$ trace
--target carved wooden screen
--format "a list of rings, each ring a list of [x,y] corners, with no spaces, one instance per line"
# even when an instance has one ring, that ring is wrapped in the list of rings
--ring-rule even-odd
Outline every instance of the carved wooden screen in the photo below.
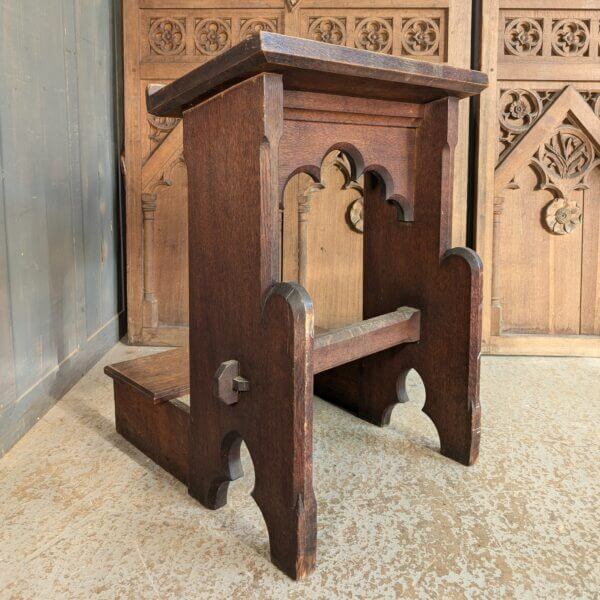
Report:
[[[493,353],[600,355],[600,169],[600,6],[597,2],[554,0],[519,2],[505,0],[487,3],[489,28],[483,37],[491,52],[482,65],[498,75],[482,104],[482,122],[490,125],[481,133],[481,168],[488,171],[480,186],[478,247],[487,268],[484,320],[484,347]]]
[[[134,343],[181,345],[187,342],[187,204],[186,173],[182,155],[182,125],[175,119],[160,119],[149,116],[145,109],[145,93],[149,84],[170,82],[258,30],[270,30],[337,44],[438,62],[447,61],[458,66],[469,66],[470,3],[463,0],[213,0],[124,0],[126,128],[125,164],[127,191],[128,328],[130,341]],[[455,209],[453,221],[453,239],[463,244],[465,235],[467,105],[461,106],[462,135],[456,153]],[[358,243],[346,240],[354,250],[337,256],[337,267],[354,283],[360,280],[362,265],[356,260]],[[333,304],[333,294],[342,295],[344,286],[332,290],[329,284],[325,289],[313,289],[322,299],[322,306]],[[357,308],[355,301],[338,315],[329,315],[328,322],[343,320]],[[296,216],[299,190],[290,189],[291,201],[285,203]],[[315,225],[316,212],[305,214],[309,236]],[[335,222],[331,228],[339,232],[340,224]],[[349,223],[352,235],[360,235]],[[335,161],[324,168],[335,169]]]

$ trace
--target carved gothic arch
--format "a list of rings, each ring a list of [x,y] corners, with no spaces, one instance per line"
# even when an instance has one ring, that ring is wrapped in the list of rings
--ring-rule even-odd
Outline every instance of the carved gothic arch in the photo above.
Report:
[[[548,230],[557,234],[567,234],[580,224],[582,216],[582,209],[573,198],[574,191],[588,188],[587,179],[592,171],[600,164],[600,120],[583,97],[574,87],[569,85],[556,95],[548,108],[539,116],[522,136],[506,153],[496,168],[496,198],[500,199],[505,189],[518,187],[514,180],[515,174],[528,165],[533,167],[539,176],[539,189],[549,190],[555,199],[545,207],[543,219]]]

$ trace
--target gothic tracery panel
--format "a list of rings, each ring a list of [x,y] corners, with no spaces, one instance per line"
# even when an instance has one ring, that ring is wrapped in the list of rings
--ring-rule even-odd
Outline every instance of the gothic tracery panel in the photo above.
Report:
[[[509,352],[530,353],[529,339],[535,335],[541,350],[540,336],[547,336],[550,353],[563,353],[566,346],[554,345],[552,340],[570,335],[576,348],[575,335],[600,335],[600,328],[590,315],[600,304],[600,288],[596,274],[600,266],[599,221],[597,207],[600,191],[600,87],[595,78],[600,46],[600,10],[587,10],[589,4],[580,10],[552,9],[550,0],[543,10],[503,9],[499,11],[498,81],[496,91],[496,180],[489,262],[493,267],[487,300],[489,308],[486,335],[493,348],[510,348]]]
[[[128,294],[130,340],[135,342],[180,344],[186,341],[187,311],[184,292],[187,279],[187,263],[175,259],[176,248],[185,242],[177,227],[184,227],[185,199],[185,169],[180,161],[174,169],[168,169],[175,155],[175,140],[180,135],[179,120],[155,118],[145,111],[145,94],[149,84],[168,83],[259,31],[279,32],[339,45],[436,62],[449,61],[460,66],[468,66],[462,37],[454,46],[454,56],[448,56],[448,24],[453,14],[467,14],[462,0],[419,0],[417,6],[407,0],[379,2],[372,0],[350,0],[346,2],[310,0],[254,0],[247,2],[199,0],[123,0],[126,70],[126,143],[124,165],[127,172],[128,200],[128,268],[130,272]],[[359,189],[345,190],[347,202],[339,212],[344,235],[359,238],[363,223],[363,207]],[[146,288],[144,282],[149,269],[155,272],[155,289]],[[170,298],[160,290],[166,280],[177,291]],[[454,27],[466,31],[467,23],[458,24],[455,16]],[[158,187],[150,191],[144,188],[149,185]]]

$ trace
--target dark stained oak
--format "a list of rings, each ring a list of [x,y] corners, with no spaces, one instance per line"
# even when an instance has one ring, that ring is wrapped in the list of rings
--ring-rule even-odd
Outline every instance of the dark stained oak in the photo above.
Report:
[[[415,141],[415,165],[413,196],[414,215],[411,222],[394,222],[384,201],[389,192],[381,178],[374,174],[368,176],[365,186],[364,276],[363,291],[365,317],[382,314],[400,305],[416,306],[421,310],[421,333],[419,343],[400,346],[317,376],[314,384],[317,395],[343,406],[372,423],[382,425],[389,423],[392,408],[399,402],[407,399],[404,383],[406,375],[413,367],[420,375],[426,388],[426,402],[423,410],[432,420],[439,434],[442,453],[466,465],[472,464],[478,456],[480,429],[479,376],[481,333],[482,265],[477,253],[465,248],[450,248],[450,236],[453,152],[457,137],[457,99],[448,98],[428,104]]]
[[[189,353],[187,349],[181,348],[119,363],[105,367],[105,373],[115,380],[120,380],[136,388],[155,402],[159,403],[186,395],[189,391]]]
[[[313,373],[316,374],[364,357],[402,344],[418,341],[420,336],[420,310],[404,307],[395,311],[337,329],[323,332],[315,336],[313,359]]]
[[[317,509],[312,480],[313,392],[380,426],[388,423],[393,406],[406,399],[405,378],[410,369],[417,369],[427,389],[424,409],[438,430],[443,454],[467,465],[477,459],[480,433],[479,384],[482,265],[476,254],[466,248],[450,248],[453,152],[457,137],[458,99],[478,92],[486,85],[484,74],[270,34],[260,33],[147,98],[150,113],[184,117],[184,150],[189,179],[189,263],[190,325],[189,368],[185,351],[170,352],[106,368],[114,379],[118,431],[189,486],[189,493],[211,510],[225,505],[229,483],[242,475],[239,451],[244,440],[254,463],[256,482],[253,494],[267,524],[272,561],[292,578],[303,578],[316,567]],[[302,171],[318,181],[323,158],[334,149],[347,154],[354,179],[364,176],[363,321],[314,335],[314,307],[306,290],[296,282],[281,282],[282,232],[281,210],[284,188],[291,176]],[[190,390],[189,414],[171,398]]]
[[[285,89],[318,92],[419,103],[427,103],[450,95],[461,98],[480,93],[487,85],[488,79],[484,73],[444,65],[387,55],[262,31],[237,45],[217,58],[209,61],[164,88],[159,88],[148,97],[148,112],[157,116],[181,117],[185,110],[233,84],[263,72],[282,74]]]

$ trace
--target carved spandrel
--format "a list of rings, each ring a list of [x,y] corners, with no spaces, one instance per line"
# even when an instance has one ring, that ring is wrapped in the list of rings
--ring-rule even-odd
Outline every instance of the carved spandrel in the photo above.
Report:
[[[168,136],[180,122],[180,119],[168,117],[158,117],[151,115],[147,115],[147,119],[149,126],[148,138],[150,143],[149,151],[146,157],[148,159],[158,147],[165,141]]]
[[[530,128],[537,120],[555,96],[557,91],[514,88],[500,90],[498,115],[500,130],[499,139],[498,162],[502,159],[510,149]]]

